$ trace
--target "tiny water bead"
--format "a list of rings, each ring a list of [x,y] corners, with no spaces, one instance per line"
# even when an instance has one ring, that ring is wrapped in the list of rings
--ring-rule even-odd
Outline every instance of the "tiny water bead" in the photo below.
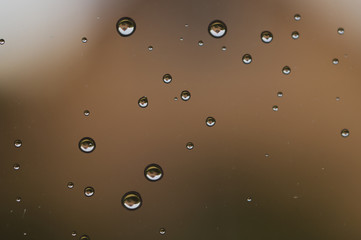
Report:
[[[279,110],[278,106],[275,105],[272,107],[273,111],[278,111]]]
[[[74,187],[74,183],[72,182],[68,182],[67,186],[69,189],[73,189]]]
[[[211,22],[208,27],[208,31],[212,37],[219,38],[224,37],[227,32],[227,28],[225,24],[222,21],[218,20],[214,20],[216,21]]]
[[[138,101],[138,105],[142,108],[146,108],[148,105],[148,100],[146,96],[141,97]]]
[[[154,50],[153,49],[153,46],[149,46],[148,49],[150,51]]]
[[[261,40],[265,43],[270,43],[273,39],[273,34],[271,32],[267,31],[263,31],[261,34]]]
[[[279,97],[283,97],[283,92],[278,92],[277,95]]]
[[[90,237],[86,235],[82,235],[80,238],[80,240],[90,240]]]
[[[20,140],[15,140],[14,144],[16,148],[20,148],[22,145],[22,141]]]
[[[340,101],[340,97],[336,97],[336,101]]]
[[[301,20],[301,18],[300,14],[295,14],[294,17],[295,20],[297,21]]]
[[[226,46],[223,46],[222,49],[222,51],[226,51],[227,50]]]
[[[289,66],[284,66],[282,70],[282,73],[286,75],[289,75],[291,72],[291,70]]]
[[[243,63],[248,64],[250,64],[252,61],[252,56],[250,54],[246,54],[244,55],[243,55],[242,59]]]
[[[269,154],[265,154],[265,156],[267,159],[270,155]]]
[[[344,137],[348,137],[349,135],[350,134],[348,129],[343,129],[341,132],[341,136]]]
[[[299,37],[299,33],[296,31],[292,32],[292,35],[291,35],[293,39],[298,39]]]
[[[74,238],[77,234],[74,230],[71,235],[72,235]]]
[[[4,45],[5,44],[5,40],[4,39],[0,39],[0,45]]]
[[[90,197],[94,195],[95,191],[93,187],[87,187],[84,189],[84,193],[86,197]]]
[[[337,31],[339,35],[343,35],[344,33],[344,28],[340,27],[340,29],[339,27]]]
[[[83,43],[86,43],[88,41],[86,37],[83,37],[82,40]]]
[[[150,181],[156,181],[160,180],[163,176],[163,171],[161,167],[159,165],[155,164],[151,164],[147,166],[144,171],[145,177]]]
[[[186,147],[188,150],[192,150],[194,148],[194,144],[192,142],[188,142],[186,145]]]
[[[118,33],[123,37],[127,37],[132,35],[135,31],[136,29],[136,25],[134,20],[130,18],[126,17],[122,17],[124,18],[119,19],[116,25]]]
[[[22,198],[21,200],[21,197],[17,197],[16,200],[16,202],[19,202],[17,203],[21,202]]]
[[[89,116],[90,115],[90,111],[88,110],[84,110],[84,114],[85,116]]]
[[[172,80],[172,76],[169,74],[165,74],[163,77],[163,82],[169,84]]]
[[[332,61],[333,64],[336,65],[340,62],[339,61],[337,58],[334,58]]]
[[[180,40],[183,41],[184,40],[183,37],[180,37]]]
[[[161,228],[159,231],[161,235],[164,235],[166,232],[165,228]]]
[[[20,169],[20,165],[18,164],[14,164],[13,167],[14,170],[19,170]]]
[[[216,123],[216,122],[215,118],[211,117],[207,117],[206,121],[206,125],[209,127],[213,127]]]
[[[253,201],[252,200],[252,198],[251,197],[247,197],[246,201],[249,202]]]
[[[90,153],[95,150],[96,145],[95,142],[92,138],[89,137],[86,137],[82,138],[79,142],[79,148],[82,152],[86,153]]]
[[[189,91],[185,90],[181,92],[181,99],[184,101],[188,101],[191,97],[191,95]]]
[[[174,97],[174,101],[177,101],[179,99],[176,97]]]
[[[204,45],[203,41],[199,41],[198,44],[199,46],[203,46]]]
[[[122,203],[125,208],[129,210],[135,210],[141,207],[142,203],[142,200],[140,194],[136,192],[132,191],[131,192],[127,192],[122,198]]]

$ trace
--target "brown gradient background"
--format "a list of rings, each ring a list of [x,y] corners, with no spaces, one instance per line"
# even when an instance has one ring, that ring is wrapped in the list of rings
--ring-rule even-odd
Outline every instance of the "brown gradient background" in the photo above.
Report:
[[[342,1],[311,0],[243,1],[185,0],[181,1],[141,0],[76,0],[51,1],[3,0],[0,9],[0,37],[7,42],[0,46],[0,184],[1,190],[0,225],[1,239],[37,239],[72,240],[86,233],[92,240],[109,239],[149,240],[166,239],[178,240],[187,239],[243,239],[247,240],[270,239],[361,239],[360,143],[361,139],[361,73],[360,67],[361,55],[360,2],[352,0]],[[128,211],[121,206],[121,197],[128,191],[138,191],[143,199],[143,205],[138,211]],[[133,18],[138,26],[131,38],[118,36],[115,25],[118,19],[127,16]],[[218,18],[227,24],[228,32],[224,38],[214,39],[207,32],[208,23]],[[158,163],[166,173],[160,182],[148,182],[144,176],[144,168],[151,163]],[[96,141],[96,150],[90,154],[79,152],[78,141],[87,135]],[[261,43],[260,34],[264,29],[273,32],[274,40],[269,44]],[[191,101],[174,100],[183,90],[191,91]],[[148,96],[149,106],[145,109],[138,108],[137,101],[143,96]],[[241,58],[244,53],[252,54],[253,62],[249,65],[242,64]],[[86,198],[83,192],[86,186],[95,187],[94,197]],[[215,116],[217,123],[212,129],[205,125],[205,118]],[[171,84],[163,84],[162,77],[166,72],[174,76]],[[293,72],[287,77],[280,72],[284,65],[290,66]],[[341,138],[340,131],[344,128],[351,130],[349,138]],[[17,150],[13,144],[16,139],[23,140],[23,146]],[[296,30],[301,34],[299,40],[292,40],[291,33]],[[185,146],[191,140],[196,147],[190,152]],[[345,28],[345,35],[337,35],[338,26]],[[74,190],[66,188],[69,181],[75,182]],[[14,162],[21,165],[19,172],[12,169]],[[302,21],[294,21],[293,16],[301,13]],[[91,111],[89,118],[82,115],[85,108]],[[161,227],[167,229],[164,237],[158,233]],[[332,65],[332,58],[339,58],[340,64]],[[285,97],[277,98],[277,91],[283,91]],[[279,112],[271,111],[274,104],[279,106]],[[86,45],[80,41],[83,36],[88,38]],[[20,204],[14,200],[19,196],[23,197]],[[75,238],[71,236],[72,231],[79,233]],[[252,202],[245,201],[248,196],[252,197]],[[205,46],[197,46],[200,39]],[[148,51],[150,44],[155,49]]]

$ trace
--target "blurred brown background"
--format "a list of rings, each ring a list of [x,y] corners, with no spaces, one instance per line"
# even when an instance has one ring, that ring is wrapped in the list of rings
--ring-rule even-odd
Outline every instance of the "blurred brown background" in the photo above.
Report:
[[[93,240],[108,239],[174,239],[244,239],[248,240],[269,239],[361,239],[360,179],[361,105],[360,83],[361,39],[359,1],[304,1],[268,0],[244,1],[185,0],[181,1],[113,0],[16,1],[2,0],[0,11],[0,37],[6,41],[0,48],[0,184],[1,190],[0,225],[1,239],[55,239],[77,239],[85,233]],[[121,204],[121,197],[128,191],[139,191],[143,200],[142,208],[128,212]],[[122,38],[115,29],[116,21],[122,17],[130,17],[135,20],[137,28],[132,36]],[[225,37],[218,39],[212,38],[207,31],[208,24],[216,18],[226,23],[228,31]],[[148,182],[144,176],[144,168],[151,163],[159,164],[164,169],[164,176],[159,182]],[[78,141],[84,137],[92,137],[97,144],[94,152],[85,155],[78,148]],[[274,38],[270,44],[261,43],[260,33],[265,30],[272,31]],[[148,96],[149,106],[143,109],[136,104],[141,96]],[[212,128],[205,126],[205,118],[212,115],[218,123]],[[91,185],[95,190],[94,196],[85,198],[83,189]],[[250,65],[243,64],[241,58],[246,53],[252,54],[253,61]],[[185,103],[179,96],[184,89],[190,91],[191,99]],[[174,79],[169,85],[162,82],[162,75],[170,73]],[[281,71],[284,65],[291,66],[292,74],[285,76]],[[350,130],[350,136],[344,139],[340,133],[345,128]],[[191,152],[185,148],[186,142],[193,142],[195,146]],[[294,30],[301,34],[296,41],[290,37]],[[14,148],[15,139],[22,139],[22,147]],[[301,14],[301,21],[294,21],[294,14]],[[332,58],[339,58],[339,65],[332,65]],[[74,182],[74,189],[67,189],[67,182]],[[339,27],[346,29],[343,35],[336,33]],[[159,234],[160,228],[166,228],[166,235]],[[21,164],[19,170],[12,169],[15,163]],[[87,118],[82,112],[87,109],[91,112]],[[276,113],[272,109],[273,104],[280,108]],[[87,37],[88,43],[82,43],[81,37]],[[20,204],[14,200],[18,197],[22,198]],[[201,39],[205,46],[197,46]],[[284,96],[276,97],[279,90]]]

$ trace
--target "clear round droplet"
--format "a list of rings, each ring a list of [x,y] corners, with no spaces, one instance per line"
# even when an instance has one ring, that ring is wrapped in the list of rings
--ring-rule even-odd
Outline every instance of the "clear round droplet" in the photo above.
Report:
[[[163,82],[168,84],[169,83],[172,81],[172,76],[169,74],[165,74],[163,77]]]
[[[211,22],[208,27],[208,30],[211,36],[216,38],[220,38],[224,36],[225,36],[226,32],[227,32],[227,28],[225,24],[221,21],[220,20],[216,20],[212,22]]]
[[[72,182],[68,182],[67,186],[69,189],[73,189],[74,187],[74,183]]]
[[[188,101],[191,97],[191,95],[189,91],[185,90],[181,92],[181,99],[184,101]]]
[[[279,110],[278,106],[275,105],[272,107],[273,111],[278,111]]]
[[[283,97],[283,92],[278,92],[277,95],[279,97]]]
[[[82,235],[80,238],[80,240],[90,240],[90,237],[86,235]]]
[[[188,142],[186,145],[186,147],[188,150],[192,150],[194,148],[194,144],[192,142]]]
[[[138,101],[138,105],[142,108],[146,108],[148,105],[148,100],[146,96],[141,97]]]
[[[150,51],[154,50],[153,49],[153,46],[149,46],[148,49]]]
[[[252,200],[252,198],[251,197],[247,197],[246,201],[249,202],[253,201]]]
[[[176,97],[174,97],[174,100],[177,101],[179,99]]]
[[[349,135],[350,134],[348,129],[343,129],[341,132],[341,136],[344,137],[348,137]]]
[[[336,65],[340,62],[339,61],[337,58],[334,58],[332,61],[333,64]]]
[[[227,50],[226,46],[223,46],[222,49],[222,51],[226,51]]]
[[[213,127],[216,123],[216,122],[215,118],[211,117],[207,117],[206,121],[206,125],[209,127]]]
[[[292,32],[292,35],[291,35],[293,39],[298,39],[299,37],[299,33],[296,31]]]
[[[86,37],[83,37],[82,40],[83,43],[86,43],[88,41]]]
[[[88,110],[84,110],[84,114],[85,116],[89,116],[90,115],[90,111]]]
[[[336,97],[336,101],[340,101],[340,97]]]
[[[189,27],[189,24],[185,24],[185,27]]]
[[[133,192],[128,192],[124,195],[122,199],[122,203],[125,208],[129,210],[135,210],[141,207],[142,203],[142,200],[140,194],[136,192],[132,191]]]
[[[199,41],[198,44],[199,46],[203,46],[204,45],[203,41]]]
[[[71,235],[72,235],[74,238],[77,234],[74,230]]]
[[[291,70],[289,66],[284,66],[282,70],[282,73],[286,75],[289,75],[291,72]]]
[[[339,35],[343,35],[344,33],[344,28],[340,27],[340,29],[339,27],[337,31]]]
[[[89,137],[84,137],[86,138],[82,138],[79,142],[79,148],[82,152],[87,153],[89,153],[95,150],[96,145],[94,140],[93,139]]]
[[[166,232],[165,228],[161,228],[159,232],[160,232],[161,235],[164,235]]]
[[[17,197],[16,200],[16,202],[21,202],[22,198],[21,200],[21,197]]]
[[[269,154],[265,154],[265,156],[267,159],[270,155]]]
[[[15,140],[14,144],[16,148],[20,148],[22,145],[22,141],[20,140]]]
[[[252,58],[250,54],[246,54],[244,55],[243,55],[242,59],[243,63],[248,64],[250,64],[252,62]]]
[[[261,40],[265,43],[270,43],[273,39],[273,34],[271,32],[267,31],[263,31],[261,34]]]
[[[295,20],[297,21],[301,20],[301,18],[300,14],[295,14],[294,17]]]
[[[14,164],[13,167],[14,170],[19,170],[20,169],[20,165],[18,164]]]
[[[84,193],[86,197],[90,197],[94,195],[95,191],[93,187],[87,187],[84,189]]]
[[[184,40],[183,37],[180,37],[180,40],[183,41]]]
[[[135,32],[136,26],[135,21],[130,18],[125,17],[120,19],[119,19],[117,23],[117,30],[120,35],[124,37],[130,36],[131,35]]]
[[[5,44],[5,40],[4,39],[0,39],[0,45],[4,45]]]
[[[155,164],[151,164],[147,166],[144,171],[145,177],[150,181],[156,181],[160,180],[163,176],[163,171],[161,167],[159,165]]]

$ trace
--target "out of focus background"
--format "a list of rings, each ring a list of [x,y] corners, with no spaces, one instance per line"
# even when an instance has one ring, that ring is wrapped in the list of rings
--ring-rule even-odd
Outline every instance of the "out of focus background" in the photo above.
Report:
[[[243,239],[248,240],[361,239],[361,159],[359,151],[361,142],[361,28],[360,1],[312,0],[237,1],[189,0],[176,1],[156,0],[70,0],[56,1],[0,0],[0,227],[1,239],[8,240],[78,239],[85,240],[123,239],[136,240],[186,239],[229,240]],[[119,35],[117,21],[125,17],[133,20],[136,27],[129,36]],[[215,20],[221,20],[227,28],[225,36],[213,38],[207,27]],[[263,42],[261,35],[265,30],[273,34],[270,43]],[[241,59],[248,53],[251,59]],[[172,79],[162,79],[168,73]],[[205,122],[211,116],[215,121]]]

